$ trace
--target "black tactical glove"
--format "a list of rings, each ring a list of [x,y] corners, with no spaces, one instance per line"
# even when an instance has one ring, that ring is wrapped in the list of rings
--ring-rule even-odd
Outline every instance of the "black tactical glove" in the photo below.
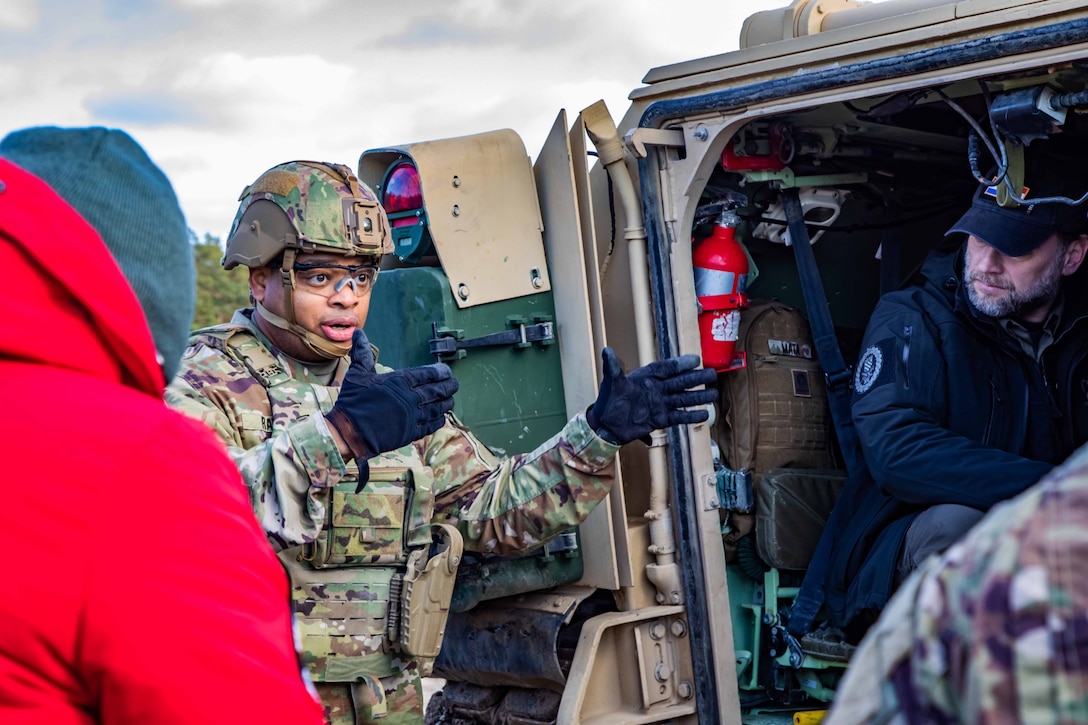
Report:
[[[337,430],[361,467],[368,458],[402,447],[438,430],[443,424],[446,413],[454,407],[453,395],[459,388],[447,365],[441,363],[404,369],[382,374],[376,373],[374,356],[368,339],[362,330],[356,330],[353,337],[352,361],[332,410],[326,416],[327,421]]]
[[[587,421],[599,436],[612,443],[620,445],[638,439],[649,445],[651,431],[677,424],[688,424],[706,421],[709,416],[707,409],[683,410],[690,406],[701,406],[714,401],[718,395],[715,390],[687,390],[693,387],[712,383],[717,375],[713,369],[695,369],[699,364],[699,356],[691,354],[650,363],[626,375],[612,349],[607,347],[603,351],[604,375],[597,400],[587,412]]]

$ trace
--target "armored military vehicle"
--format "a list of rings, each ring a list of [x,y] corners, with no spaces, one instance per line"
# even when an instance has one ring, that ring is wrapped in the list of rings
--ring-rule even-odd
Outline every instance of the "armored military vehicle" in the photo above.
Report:
[[[462,383],[455,410],[492,448],[511,453],[529,451],[595,400],[601,348],[612,345],[629,368],[665,356],[695,352],[719,372],[720,400],[709,423],[655,434],[652,446],[630,444],[620,454],[620,476],[609,499],[584,525],[541,550],[521,557],[468,557],[461,567],[436,675],[448,681],[428,714],[433,722],[529,723],[802,722],[826,709],[851,653],[842,642],[795,640],[784,628],[816,541],[850,462],[837,441],[835,408],[848,392],[861,334],[879,294],[902,285],[965,207],[979,182],[997,165],[1020,183],[1025,146],[1064,142],[1069,165],[1088,144],[1088,3],[1081,0],[892,0],[873,4],[851,0],[797,0],[787,8],[754,14],[743,23],[740,50],[649,70],[618,125],[600,103],[570,118],[563,110],[533,162],[517,134],[509,129],[367,150],[359,160],[359,176],[383,195],[398,253],[374,290],[384,313],[366,327],[384,362],[397,366],[447,360]]]

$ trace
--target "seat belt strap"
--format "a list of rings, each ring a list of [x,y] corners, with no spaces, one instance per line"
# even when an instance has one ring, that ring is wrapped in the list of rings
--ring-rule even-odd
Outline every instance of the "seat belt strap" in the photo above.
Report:
[[[826,296],[816,263],[808,232],[805,226],[803,212],[797,188],[782,190],[790,241],[793,248],[815,347],[827,380],[831,415],[848,474],[855,472],[861,460],[860,447],[851,416],[849,395],[852,374],[845,362],[840,349],[829,310]]]
[[[848,475],[847,482],[839,496],[852,495],[862,479],[865,465],[851,415],[849,395],[852,375],[841,353],[807,229],[798,190],[794,187],[782,190],[790,243],[793,248],[814,342],[827,382],[830,411]],[[787,629],[798,638],[810,631],[824,599],[826,575],[830,561],[830,550],[840,528],[841,509],[836,506],[832,510],[792,609]]]

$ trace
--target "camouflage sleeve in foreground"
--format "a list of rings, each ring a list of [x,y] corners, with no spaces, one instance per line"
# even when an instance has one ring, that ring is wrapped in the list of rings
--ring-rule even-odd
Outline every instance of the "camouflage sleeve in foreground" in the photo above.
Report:
[[[898,592],[854,656],[827,720],[831,723],[906,723],[922,722],[1063,724],[1088,722],[1088,447],[1081,448],[1068,462],[1020,496],[996,508],[961,541],[941,557],[932,557]]]
[[[614,480],[615,454],[619,447],[601,439],[592,431],[583,414],[578,414],[556,435],[529,453],[498,459],[462,427],[451,423],[422,442],[421,454],[435,474],[436,521],[456,524],[465,538],[465,548],[482,552],[504,553],[533,548],[581,522],[608,493]]]
[[[210,426],[227,447],[247,486],[252,507],[273,546],[278,549],[311,541],[318,535],[325,519],[325,508],[320,499],[321,489],[333,486],[341,480],[347,469],[322,415],[317,414],[291,422],[284,429],[275,431],[270,438],[258,443],[243,440],[246,415],[259,417],[259,403],[246,410],[246,396],[233,393],[222,401],[234,414],[235,421],[211,398],[194,387],[180,375],[168,387],[165,398],[171,407]],[[259,383],[250,379],[256,401],[268,398]]]

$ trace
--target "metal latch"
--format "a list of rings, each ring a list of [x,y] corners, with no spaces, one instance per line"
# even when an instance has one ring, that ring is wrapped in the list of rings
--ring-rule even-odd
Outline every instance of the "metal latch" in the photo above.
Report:
[[[544,346],[553,344],[555,340],[554,321],[549,317],[536,317],[531,324],[527,318],[519,317],[509,317],[507,323],[511,329],[474,338],[462,339],[463,331],[449,328],[439,328],[437,322],[432,323],[432,338],[428,341],[429,353],[439,361],[464,358],[469,349],[490,347],[507,346],[518,348],[526,348],[538,343]]]
[[[683,129],[659,129],[639,127],[628,132],[625,136],[625,142],[637,158],[645,158],[649,155],[646,146],[651,145],[683,148],[685,144]]]
[[[746,468],[735,471],[725,467],[716,470],[716,488],[718,508],[730,511],[748,512],[754,508],[753,479],[751,471]]]

